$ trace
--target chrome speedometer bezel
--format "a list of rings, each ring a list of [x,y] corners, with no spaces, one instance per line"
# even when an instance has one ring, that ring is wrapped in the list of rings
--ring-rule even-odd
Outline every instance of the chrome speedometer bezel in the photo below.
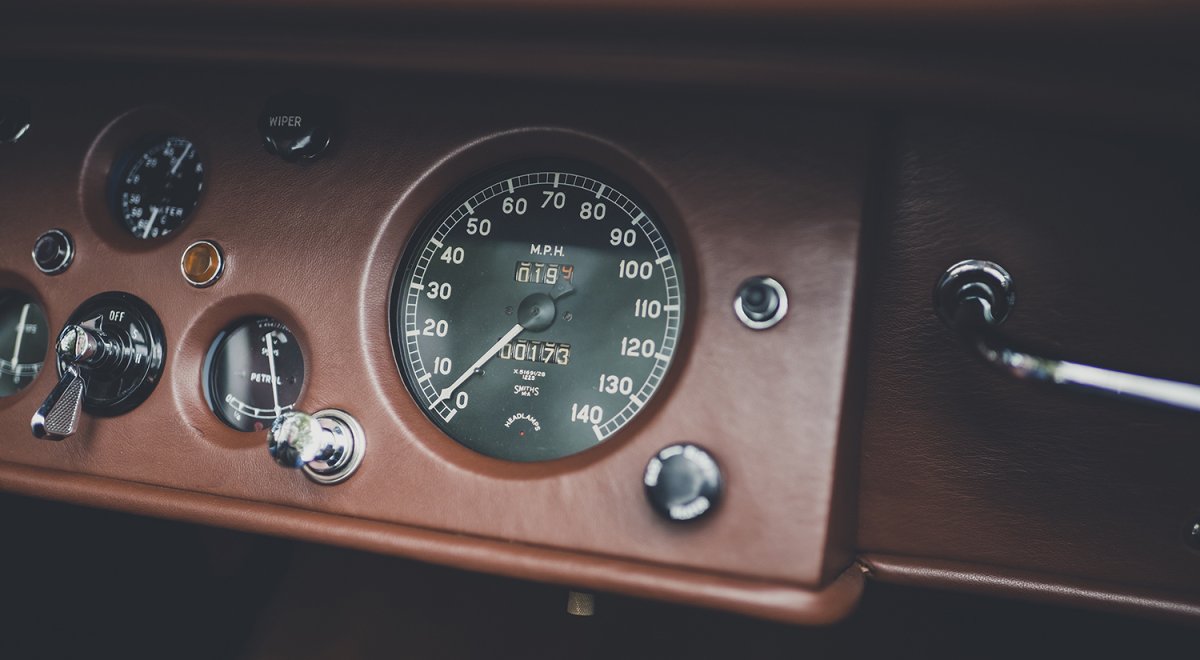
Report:
[[[671,369],[684,343],[688,304],[685,249],[676,238],[678,232],[624,177],[584,159],[568,156],[544,156],[512,160],[480,171],[454,187],[415,224],[393,274],[389,303],[389,324],[394,360],[413,403],[442,433],[466,448],[501,460],[543,463],[590,452],[629,429],[632,421],[646,412],[667,388]],[[408,275],[426,269],[446,236],[475,209],[488,201],[528,186],[553,184],[586,191],[598,199],[618,206],[633,219],[633,223],[654,249],[655,269],[662,269],[665,300],[662,333],[649,375],[640,382],[623,407],[592,426],[597,441],[590,447],[539,459],[519,459],[480,450],[459,439],[446,427],[456,414],[449,401],[437,401],[437,389],[432,385],[418,343],[414,313],[421,293],[416,290]]]

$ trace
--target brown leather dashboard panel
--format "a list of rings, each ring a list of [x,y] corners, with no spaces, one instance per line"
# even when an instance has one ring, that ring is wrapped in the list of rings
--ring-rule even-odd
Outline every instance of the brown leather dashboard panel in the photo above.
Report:
[[[879,272],[873,292],[866,411],[863,430],[859,544],[863,552],[913,557],[977,566],[983,575],[1001,566],[1044,576],[1152,589],[1195,603],[1200,590],[1200,561],[1183,540],[1200,511],[1194,467],[1200,459],[1195,415],[1088,397],[1007,377],[980,364],[965,352],[930,308],[931,290],[941,271],[963,258],[989,259],[1004,265],[1016,281],[1017,303],[1006,325],[1010,333],[1054,356],[1189,382],[1200,382],[1200,350],[1195,331],[1200,315],[1188,292],[1200,277],[1196,149],[1193,139],[1105,136],[1019,122],[971,121],[926,117],[901,125],[887,222],[878,249]]]
[[[933,311],[931,292],[943,269],[963,259],[993,259],[1015,278],[1016,305],[1003,330],[1055,357],[1200,383],[1199,312],[1190,299],[1200,276],[1199,132],[1194,2],[778,2],[416,2],[384,0],[95,5],[67,0],[12,13],[0,56],[0,94],[30,100],[33,125],[20,142],[0,145],[0,288],[22,291],[44,306],[54,334],[82,301],[102,291],[125,291],[146,300],[163,321],[168,348],[164,381],[142,406],[114,418],[85,416],[78,433],[58,443],[32,438],[29,419],[55,383],[53,363],[21,394],[0,398],[0,490],[322,542],[569,586],[660,598],[797,623],[827,623],[845,616],[857,603],[866,575],[903,584],[928,585],[1196,619],[1200,606],[1200,558],[1183,537],[1200,519],[1195,416],[1078,395],[1008,378],[968,355]],[[486,170],[535,157],[567,157],[609,171],[646,199],[677,244],[688,309],[671,369],[643,413],[604,445],[543,464],[503,462],[456,444],[419,410],[397,367],[388,325],[393,277],[421,219],[463,182]],[[203,395],[204,359],[218,333],[251,314],[286,322],[303,348],[306,373],[299,409],[346,409],[364,426],[369,445],[361,470],[341,485],[321,486],[271,462],[263,433],[238,433],[217,419]],[[207,167],[202,201],[184,227],[162,241],[138,241],[119,227],[106,198],[114,160],[137,139],[167,132],[188,136]],[[649,457],[676,442],[696,442],[713,452],[726,480],[724,498],[710,516],[691,525],[668,524],[648,507],[641,479]],[[289,164],[265,152],[255,123],[269,96],[289,88],[329,95],[340,119],[332,148],[315,162]],[[737,285],[753,274],[776,277],[791,299],[788,317],[769,331],[750,331],[732,312]],[[180,275],[181,251],[198,238],[217,241],[228,259],[222,279],[209,289],[191,288]],[[29,259],[36,237],[53,227],[74,235],[78,254],[66,273],[47,277]]]
[[[45,69],[38,78],[11,80],[7,90],[33,100],[35,124],[24,140],[0,150],[1,225],[0,285],[27,291],[43,304],[55,333],[79,302],[100,291],[126,291],[150,303],[162,320],[169,347],[164,381],[142,406],[116,418],[85,417],[78,433],[60,442],[36,441],[28,432],[30,416],[55,382],[52,366],[22,394],[0,400],[0,485],[10,490],[352,545],[545,580],[707,603],[792,621],[826,622],[847,612],[861,583],[857,570],[839,579],[852,560],[846,481],[855,470],[841,437],[871,120],[864,113],[806,108],[788,97],[663,93],[644,86],[573,90],[467,80],[443,85],[415,78],[218,71],[170,72]],[[476,454],[448,439],[418,410],[398,374],[388,335],[388,289],[414,224],[449,190],[478,171],[524,157],[573,156],[617,173],[647,196],[672,230],[684,259],[690,301],[681,356],[652,408],[613,441],[571,458],[536,464],[507,463]],[[269,314],[287,323],[303,345],[308,371],[300,409],[341,408],[358,417],[368,435],[368,452],[360,472],[338,486],[319,486],[271,463],[262,433],[238,433],[217,420],[202,396],[202,361],[218,330],[248,314]],[[184,229],[151,245],[121,234],[103,198],[113,158],[132,140],[164,129],[189,135],[208,166],[203,200]],[[716,514],[691,527],[671,525],[646,506],[640,477],[648,459],[663,446],[680,441],[700,442],[717,456],[728,483]],[[331,153],[311,164],[291,165],[263,152],[254,124],[268,93],[291,84],[331,94],[339,103],[342,130]],[[794,312],[769,332],[752,332],[737,321],[730,304],[742,278],[770,273],[786,285]],[[223,279],[209,289],[194,289],[180,277],[180,253],[191,241],[204,238],[220,242],[229,258]],[[77,240],[78,255],[67,273],[49,278],[35,270],[28,252],[38,234],[54,226]]]

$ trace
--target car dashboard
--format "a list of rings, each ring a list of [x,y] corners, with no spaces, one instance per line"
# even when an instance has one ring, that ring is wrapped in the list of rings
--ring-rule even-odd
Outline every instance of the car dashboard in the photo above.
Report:
[[[1195,256],[1197,96],[1179,77],[1198,54],[1185,37],[1191,15],[1107,2],[1134,35],[1105,19],[1079,27],[1080,48],[1067,52],[1044,24],[944,8],[943,23],[897,14],[912,36],[885,31],[876,15],[757,3],[738,8],[652,6],[460,9],[309,2],[272,24],[281,6],[219,2],[187,21],[177,11],[138,5],[30,11],[0,50],[0,141],[0,489],[12,494],[334,546],[560,586],[588,610],[597,592],[698,606],[790,624],[831,625],[848,618],[874,582],[1019,598],[1191,624],[1200,616],[1200,512],[1194,472],[1200,364],[1187,292],[1200,276]],[[959,306],[968,294],[987,307],[974,326]]]

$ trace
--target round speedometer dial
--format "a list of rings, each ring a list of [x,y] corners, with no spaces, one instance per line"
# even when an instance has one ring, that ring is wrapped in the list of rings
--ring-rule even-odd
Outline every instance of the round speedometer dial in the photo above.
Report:
[[[608,439],[644,408],[661,385],[679,341],[684,311],[684,287],[678,254],[660,219],[629,187],[603,172],[569,161],[538,161],[498,170],[459,189],[423,221],[408,249],[393,286],[393,332],[395,349],[406,384],[422,410],[453,439],[481,453],[510,460],[527,461],[554,459],[582,451]]]

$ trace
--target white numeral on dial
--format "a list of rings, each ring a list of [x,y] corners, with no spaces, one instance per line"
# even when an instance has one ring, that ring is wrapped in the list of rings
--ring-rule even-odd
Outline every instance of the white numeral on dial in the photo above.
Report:
[[[591,424],[599,424],[603,418],[603,409],[599,406],[574,403],[572,407],[571,419],[576,422]]]

